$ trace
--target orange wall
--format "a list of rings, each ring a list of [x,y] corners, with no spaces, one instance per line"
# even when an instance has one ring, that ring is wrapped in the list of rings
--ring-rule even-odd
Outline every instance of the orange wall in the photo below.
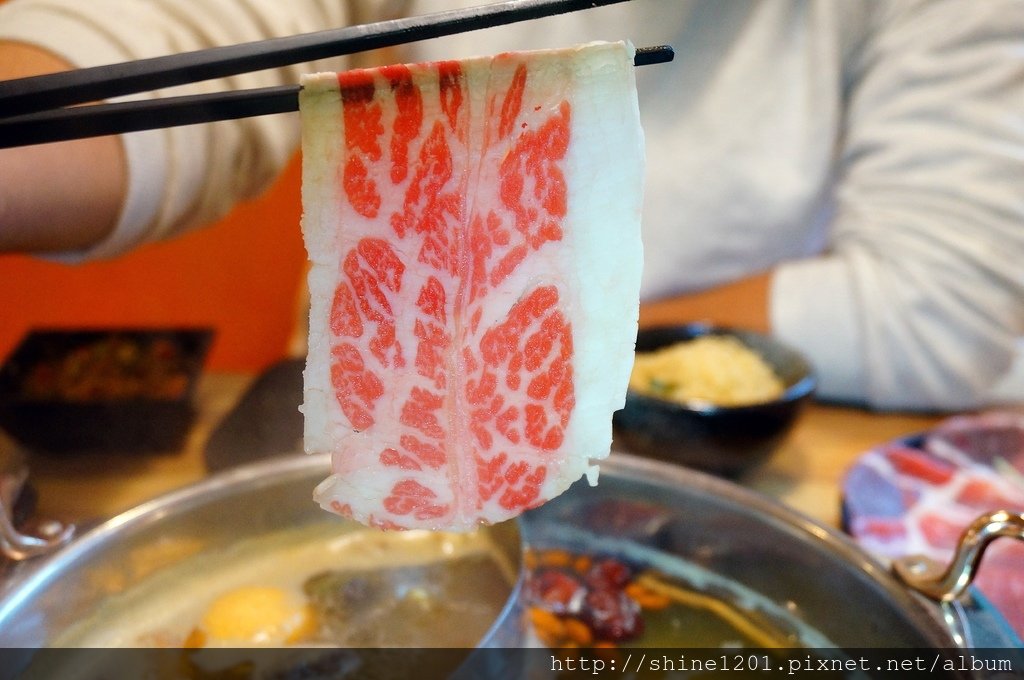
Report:
[[[148,245],[116,259],[71,266],[20,256],[0,256],[0,357],[5,357],[28,330],[35,327],[154,326],[197,325],[213,327],[217,332],[206,367],[212,370],[257,371],[284,356],[297,315],[296,308],[306,257],[300,234],[300,166],[297,157],[267,194],[254,201],[239,206],[225,220],[170,241]]]

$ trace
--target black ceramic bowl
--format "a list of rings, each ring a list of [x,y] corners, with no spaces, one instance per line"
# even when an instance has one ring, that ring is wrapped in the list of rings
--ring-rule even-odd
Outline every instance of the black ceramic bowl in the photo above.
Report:
[[[46,329],[29,332],[0,368],[0,425],[12,438],[29,450],[56,453],[95,451],[171,451],[180,446],[194,420],[193,393],[214,333],[208,329],[155,329],[123,328],[70,330]]]
[[[812,396],[816,387],[816,377],[810,364],[800,353],[769,336],[754,332],[695,324],[644,329],[637,336],[636,352],[647,352],[705,335],[731,335],[760,355],[783,381],[785,390],[781,397],[772,401],[740,406],[718,406],[701,403],[686,404],[628,391],[624,408],[614,414],[613,422],[616,444],[639,454],[730,477],[770,454],[790,429],[804,405]]]

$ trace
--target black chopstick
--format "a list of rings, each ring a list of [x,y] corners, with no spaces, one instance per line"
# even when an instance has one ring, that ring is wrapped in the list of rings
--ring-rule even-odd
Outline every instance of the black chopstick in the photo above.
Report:
[[[64,108],[0,120],[0,148],[5,148],[136,131],[296,111],[298,106],[299,85],[293,85],[166,98]],[[633,61],[636,66],[664,63],[673,60],[674,50],[668,46],[639,48]]]
[[[17,116],[64,106],[102,100],[117,96],[360,52],[622,2],[627,0],[508,0],[501,3],[445,11],[423,15],[222,47],[0,82],[0,118]]]

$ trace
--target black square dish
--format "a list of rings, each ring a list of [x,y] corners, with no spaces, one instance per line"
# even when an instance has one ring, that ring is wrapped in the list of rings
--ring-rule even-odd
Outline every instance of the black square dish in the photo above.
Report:
[[[29,333],[0,367],[0,426],[16,441],[30,450],[58,453],[90,451],[168,451],[180,447],[194,419],[193,394],[214,334],[210,329],[194,328],[153,329],[120,328],[88,330],[36,330]]]

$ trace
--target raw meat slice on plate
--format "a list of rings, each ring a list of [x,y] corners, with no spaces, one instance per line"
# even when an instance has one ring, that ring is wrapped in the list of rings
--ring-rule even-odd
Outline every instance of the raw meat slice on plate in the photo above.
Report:
[[[560,494],[580,476],[596,477],[595,460],[609,455],[612,412],[623,405],[636,336],[642,252],[639,233],[643,172],[643,145],[633,71],[633,47],[625,43],[593,43],[567,49],[503,54],[460,61],[395,66],[305,77],[300,103],[303,131],[303,233],[311,262],[309,352],[304,377],[305,449],[332,453],[332,474],[317,487],[314,498],[325,508],[380,528],[466,529],[511,518]]]
[[[922,436],[885,443],[865,452],[849,470],[843,482],[845,527],[863,547],[884,560],[918,554],[948,565],[965,528],[980,515],[998,510],[1024,513],[1024,414],[995,410],[987,413],[950,417]],[[1024,543],[1006,538],[994,542],[985,552],[973,584],[998,608],[1018,637],[1024,637]]]

